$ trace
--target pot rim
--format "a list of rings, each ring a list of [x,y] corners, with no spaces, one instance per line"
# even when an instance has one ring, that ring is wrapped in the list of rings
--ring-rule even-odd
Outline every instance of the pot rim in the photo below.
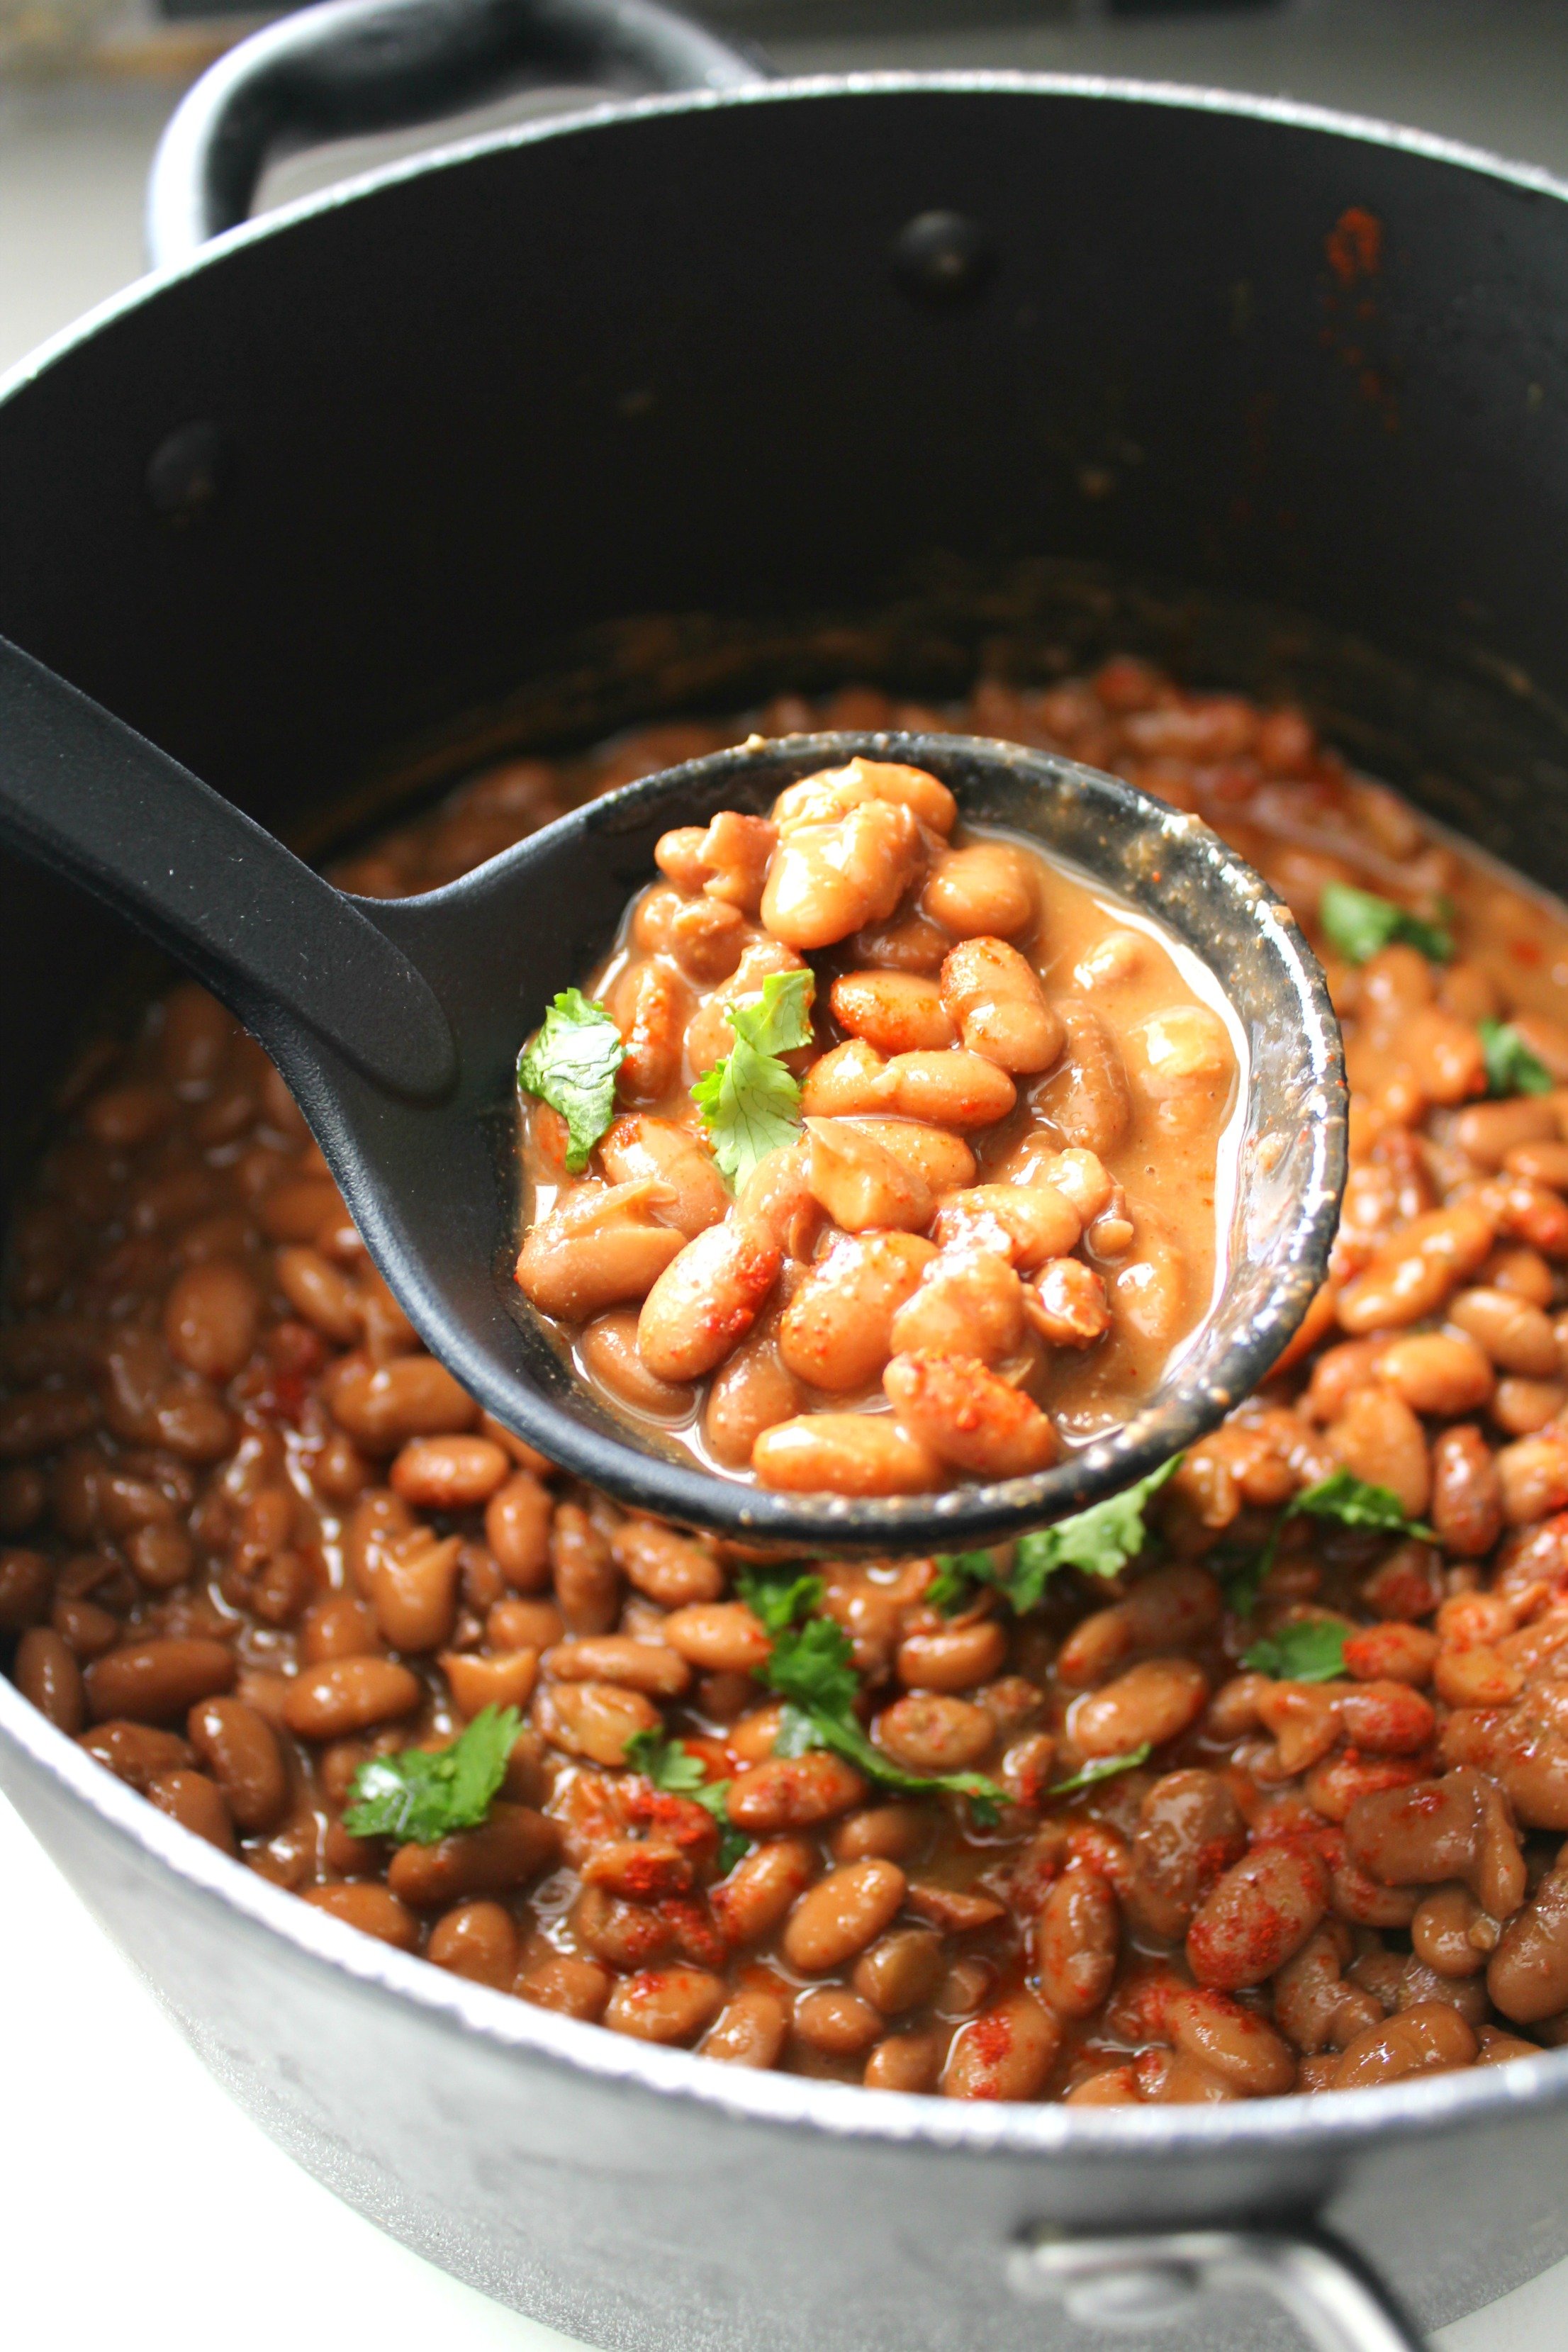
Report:
[[[1568,2105],[1568,2052],[1356,2091],[1188,2107],[1087,2110],[1047,2105],[993,2105],[905,2093],[897,2098],[805,2076],[731,2068],[543,2011],[380,1944],[270,1883],[161,1813],[38,1714],[5,1677],[0,1677],[0,1737],[49,1781],[195,1896],[282,1940],[303,1962],[338,1972],[389,2001],[412,2004],[440,2028],[595,2079],[700,2105],[731,2118],[892,2147],[922,2145],[962,2155],[1146,2163],[1152,2157],[1233,2158],[1257,2152],[1338,2153],[1447,2127]],[[658,116],[866,95],[1036,96],[1152,105],[1312,131],[1458,167],[1526,193],[1568,201],[1568,182],[1475,146],[1328,108],[1176,83],[1083,75],[984,71],[802,77],[721,93],[690,93],[601,104],[474,135],[362,173],[226,232],[193,257],[135,281],[44,342],[0,376],[0,403],[14,397],[102,330],[231,255],[390,187],[491,153]]]
[[[897,2096],[795,2074],[733,2067],[563,2016],[444,1970],[374,1939],[268,1881],[163,1814],[39,1714],[7,1678],[0,1675],[0,1738],[193,1895],[237,1916],[247,1928],[279,1937],[303,1962],[351,1978],[367,1992],[398,2005],[411,2004],[440,2029],[611,2085],[694,2103],[736,2122],[808,2130],[832,2139],[897,2147],[925,2146],[958,2156],[1146,2163],[1152,2158],[1233,2158],[1249,2154],[1340,2153],[1437,2130],[1568,2106],[1568,2051],[1321,2097],[1285,2096],[1187,2106],[1085,2109],[1042,2103],[1003,2105],[904,2093]]]
[[[227,257],[387,189],[491,153],[661,116],[704,113],[730,108],[866,96],[931,95],[1088,99],[1247,121],[1316,132],[1458,167],[1531,194],[1568,201],[1568,179],[1471,144],[1377,118],[1303,101],[1165,80],[1068,73],[954,69],[947,71],[895,70],[778,78],[721,91],[691,91],[605,100],[452,140],[356,173],[223,232],[188,258],[142,276],[93,307],[0,373],[1,404],[112,322]]]

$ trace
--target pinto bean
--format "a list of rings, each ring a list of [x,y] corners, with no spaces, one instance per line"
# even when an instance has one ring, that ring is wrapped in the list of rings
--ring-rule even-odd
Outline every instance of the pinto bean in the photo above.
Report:
[[[1506,1525],[1524,1527],[1568,1506],[1568,1432],[1549,1429],[1502,1448],[1493,1458]]]
[[[616,1119],[598,1146],[601,1161],[613,1185],[648,1180],[663,1189],[657,1208],[660,1222],[672,1226],[689,1240],[724,1220],[731,1204],[729,1192],[710,1151],[689,1130],[666,1119],[639,1114]]]
[[[869,1859],[836,1867],[802,1896],[790,1916],[784,1931],[784,1951],[792,1967],[816,1974],[838,1967],[874,1941],[888,1927],[902,1904],[906,1885],[904,1874],[895,1864],[880,1859]]]
[[[310,1886],[300,1889],[302,1899],[343,1923],[405,1952],[417,1950],[420,1928],[415,1916],[397,1897],[380,1883],[363,1882]]]
[[[877,1720],[877,1736],[889,1755],[908,1771],[932,1773],[965,1769],[980,1762],[995,1742],[995,1725],[984,1708],[948,1694],[919,1693],[901,1697],[884,1709]]]
[[[973,1152],[962,1137],[923,1121],[904,1118],[879,1118],[855,1117],[847,1123],[880,1144],[926,1184],[935,1197],[973,1183],[977,1170]]]
[[[1120,1946],[1120,1917],[1115,1895],[1100,1873],[1075,1862],[1047,1892],[1036,1928],[1036,1948],[1040,1991],[1058,2017],[1088,2018],[1101,2005],[1114,1978]]]
[[[1421,1899],[1411,1923],[1411,1940],[1417,1958],[1442,1978],[1465,1979],[1476,1976],[1487,1967],[1489,1951],[1495,1949],[1500,1934],[1496,1922],[1489,1919],[1468,1887],[1457,1882],[1437,1886]]]
[[[1343,1827],[1350,1858],[1380,1882],[1390,1886],[1429,1885],[1451,1880],[1462,1880],[1490,1916],[1504,1918],[1518,1909],[1524,1897],[1525,1878],[1517,1836],[1506,1800],[1492,1781],[1478,1771],[1464,1766],[1437,1780],[1365,1797],[1350,1811]]]
[[[645,1969],[616,1982],[604,2013],[603,2022],[612,2030],[658,2043],[679,2044],[689,2042],[713,2020],[724,2005],[725,1989],[722,1979],[703,1969],[679,1966]]]
[[[814,1118],[807,1120],[807,1181],[810,1192],[841,1231],[856,1234],[874,1229],[921,1232],[930,1222],[934,1203],[930,1186],[900,1159],[851,1121]]]
[[[508,1583],[515,1591],[530,1592],[542,1591],[550,1579],[551,1537],[554,1501],[548,1489],[528,1470],[515,1470],[490,1495],[485,1509],[485,1538]]]
[[[536,1685],[539,1664],[538,1649],[527,1646],[480,1657],[468,1653],[442,1652],[437,1662],[446,1676],[456,1711],[469,1721],[487,1706],[525,1706]]]
[[[1496,2007],[1517,2023],[1534,2024],[1568,2008],[1568,1869],[1561,1858],[1538,1884],[1526,1906],[1510,1920],[1487,1969],[1487,1990]]]
[[[1246,1850],[1246,1827],[1231,1788],[1216,1772],[1187,1768],[1164,1775],[1143,1795],[1133,1845],[1132,1900],[1138,1912],[1156,1934],[1172,1940],[1183,1937],[1214,1883]]]
[[[617,1528],[611,1544],[615,1560],[635,1590],[665,1609],[678,1610],[698,1603],[717,1601],[724,1591],[724,1572],[713,1556],[700,1541],[680,1535],[655,1520],[631,1517]]]
[[[1026,856],[1009,844],[980,840],[961,848],[945,850],[933,862],[920,905],[922,914],[958,940],[986,936],[1005,941],[1030,930],[1037,915],[1037,892],[1034,873]]]
[[[1429,1681],[1440,1644],[1436,1635],[1423,1628],[1395,1622],[1359,1631],[1346,1637],[1343,1653],[1346,1672],[1361,1682],[1394,1681],[1418,1687]]]
[[[844,973],[832,983],[829,1000],[834,1017],[848,1034],[864,1040],[881,1055],[889,1056],[909,1051],[942,1050],[957,1043],[957,1030],[934,981],[886,970]]]
[[[1038,1269],[1023,1299],[1029,1324],[1049,1346],[1084,1349],[1107,1336],[1114,1319],[1103,1279],[1077,1258],[1066,1257],[1048,1261]]]
[[[1550,1318],[1538,1307],[1508,1290],[1480,1286],[1463,1290],[1449,1304],[1447,1318],[1464,1331],[1500,1370],[1535,1379],[1553,1378],[1563,1370],[1563,1360]]]
[[[1068,1724],[1074,1745],[1088,1758],[1122,1755],[1145,1743],[1154,1747],[1177,1737],[1200,1717],[1208,1700],[1208,1680],[1202,1668],[1186,1658],[1154,1659],[1137,1665],[1097,1692],[1074,1701]]]
[[[830,1821],[861,1801],[867,1782],[854,1768],[829,1752],[816,1751],[796,1759],[771,1758],[734,1776],[727,1805],[731,1822],[752,1836],[772,1837]]]
[[[999,938],[978,935],[967,938],[946,957],[942,967],[941,1001],[965,1049],[981,1055],[1012,1074],[1036,1074],[1049,1068],[1061,1052],[1064,1037],[1063,1025],[1047,1001],[1037,974],[1025,958]]]
[[[701,2044],[701,2054],[727,2063],[763,2070],[773,2067],[781,2054],[788,2032],[789,2021],[783,2000],[774,1991],[754,1987],[731,1995]]]
[[[353,1356],[342,1357],[328,1374],[325,1384],[328,1403],[334,1418],[363,1453],[375,1456],[395,1453],[410,1438],[452,1434],[472,1429],[480,1411],[446,1368],[428,1356],[408,1355],[378,1366]]]
[[[1025,1334],[1025,1293],[1019,1278],[1006,1256],[986,1249],[958,1247],[942,1252],[924,1268],[919,1287],[894,1316],[889,1339],[895,1354],[916,1352],[970,1358],[989,1365],[1018,1351]]]
[[[913,1352],[894,1356],[884,1370],[883,1386],[899,1421],[911,1436],[947,1464],[979,1477],[1002,1479],[1026,1475],[1049,1466],[1060,1454],[1060,1444],[1052,1423],[1030,1399],[976,1360]]]
[[[43,1553],[34,1550],[7,1548],[0,1549],[0,1632],[16,1633],[40,1621],[47,1612],[54,1579],[53,1565]]]
[[[24,1633],[17,1645],[14,1668],[15,1679],[24,1696],[59,1730],[73,1738],[80,1731],[86,1712],[82,1672],[73,1653],[60,1634],[50,1627],[35,1626]]]
[[[303,1738],[335,1740],[402,1719],[416,1711],[423,1695],[417,1677],[407,1667],[384,1658],[360,1655],[338,1658],[303,1672],[289,1684],[282,1711],[287,1727]]]
[[[1061,2044],[1061,2027],[1052,2013],[1025,1990],[1010,1994],[960,2028],[952,2044],[940,2086],[943,2095],[959,2098],[1017,2101],[1036,2098],[1043,2089]]]
[[[1012,1078],[992,1060],[965,1049],[958,1048],[938,1052],[910,1051],[889,1059],[884,1074],[887,1108],[903,1118],[927,1122],[962,1135],[996,1124],[1013,1108],[1017,1094]]]
[[[660,1628],[664,1641],[680,1659],[706,1673],[750,1673],[765,1663],[771,1650],[770,1637],[749,1609],[738,1601],[692,1604],[674,1611]]]
[[[259,1328],[262,1302],[257,1283],[246,1268],[231,1260],[218,1259],[190,1268],[177,1276],[164,1302],[163,1320],[164,1339],[174,1359],[205,1378],[221,1382],[231,1379],[251,1357]]]
[[[659,1380],[688,1382],[713,1370],[750,1328],[778,1276],[783,1254],[759,1229],[735,1219],[710,1228],[689,1243],[658,1277],[645,1300],[638,1325],[638,1349],[645,1364]]]
[[[413,1439],[400,1450],[388,1474],[392,1489],[413,1507],[453,1513],[487,1504],[506,1482],[511,1466],[502,1448],[486,1437],[468,1435]]]
[[[890,1351],[890,1328],[895,1313],[914,1292],[925,1265],[936,1255],[932,1244],[910,1234],[887,1233],[847,1236],[835,1241],[801,1286],[779,1320],[779,1347],[784,1364],[795,1377],[811,1385],[842,1394],[863,1389],[879,1377]]]
[[[692,1011],[691,990],[683,974],[663,960],[653,958],[634,965],[617,985],[611,1008],[626,1051],[616,1077],[617,1095],[627,1102],[655,1102],[664,1099],[679,1079],[683,1040]]]
[[[1398,1338],[1378,1349],[1372,1360],[1373,1371],[1414,1413],[1450,1418],[1485,1407],[1493,1393],[1496,1379],[1487,1356],[1473,1340],[1449,1333],[1417,1333]]]
[[[237,1697],[218,1696],[200,1701],[190,1709],[186,1727],[191,1745],[223,1793],[236,1826],[248,1834],[270,1832],[282,1819],[289,1802],[289,1778],[276,1733],[258,1711]]]
[[[929,829],[943,836],[951,833],[956,821],[956,803],[949,788],[928,772],[901,763],[879,761],[857,757],[839,769],[820,772],[786,789],[775,803],[774,817],[781,828],[802,822],[820,822],[873,799],[909,808]],[[885,725],[890,713],[881,698],[871,698],[881,705],[876,711],[865,708],[853,715],[839,708],[831,720],[834,725]]]
[[[1558,1122],[1552,1106],[1537,1097],[1521,1097],[1510,1099],[1470,1105],[1460,1113],[1455,1124],[1455,1139],[1464,1155],[1487,1168],[1501,1168],[1509,1153],[1517,1144],[1558,1138]]]
[[[646,1642],[624,1635],[584,1636],[548,1649],[540,1663],[545,1675],[557,1682],[605,1682],[653,1697],[670,1698],[681,1696],[689,1685],[690,1672],[683,1657],[661,1642]]]
[[[1356,1391],[1349,1399],[1342,1414],[1328,1428],[1327,1442],[1341,1463],[1357,1478],[1387,1487],[1397,1496],[1406,1517],[1419,1519],[1425,1512],[1430,1496],[1431,1473],[1425,1432],[1411,1407],[1391,1390],[1368,1388]]]
[[[941,1937],[929,1928],[906,1927],[890,1929],[862,1952],[852,1976],[853,1990],[886,2017],[895,2016],[924,2004],[936,1995],[945,1977],[947,1965]]]
[[[326,1339],[339,1345],[353,1345],[363,1335],[366,1319],[364,1297],[352,1277],[316,1248],[304,1244],[282,1245],[275,1252],[274,1265],[279,1286],[300,1318]]]
[[[726,1940],[737,1948],[757,1941],[777,1926],[816,1876],[817,1866],[814,1849],[804,1838],[781,1836],[755,1846],[737,1863],[730,1875],[711,1891],[709,1902]],[[755,1787],[748,1792],[748,1802],[759,1796]]]
[[[930,2028],[885,2037],[875,2045],[867,2061],[862,2082],[868,2088],[921,2093],[935,2088],[942,2060],[943,2035]]]
[[[1381,2022],[1384,2009],[1371,1993],[1346,1980],[1344,1971],[1354,1948],[1351,1931],[1340,1921],[1331,1920],[1313,1933],[1275,1976],[1273,1989],[1275,2019],[1298,2050],[1308,2055],[1343,2051],[1360,2032]]]
[[[563,1503],[556,1507],[549,1530],[551,1575],[561,1612],[571,1631],[581,1635],[606,1632],[616,1623],[620,1609],[621,1578],[608,1542],[580,1504]]]
[[[1163,2003],[1164,2022],[1178,2051],[1213,2073],[1241,2096],[1279,2095],[1292,2087],[1297,2074],[1297,2060],[1285,2040],[1262,2017],[1220,1990],[1177,1986],[1172,1989]]]
[[[127,1643],[90,1664],[83,1676],[88,1709],[94,1721],[116,1717],[157,1725],[183,1719],[193,1703],[225,1692],[233,1687],[237,1669],[233,1653],[225,1643],[209,1638],[170,1636]]]
[[[950,1694],[969,1692],[999,1674],[1006,1658],[1007,1636],[1001,1622],[993,1617],[944,1626],[933,1632],[912,1632],[900,1642],[897,1654],[898,1677],[907,1689]]]
[[[1447,1551],[1463,1558],[1481,1558],[1490,1550],[1501,1530],[1503,1515],[1501,1486],[1494,1458],[1478,1429],[1468,1426],[1447,1430],[1436,1440],[1432,1453],[1432,1488],[1430,1510],[1433,1526]]]
[[[876,1855],[904,1864],[917,1860],[930,1839],[931,1822],[927,1810],[919,1803],[889,1801],[854,1812],[837,1824],[829,1840],[835,1859],[847,1862]]]
[[[1186,1959],[1199,1983],[1228,1990],[1263,1982],[1300,1948],[1324,1916],[1330,1898],[1329,1873],[1318,1854],[1309,1848],[1269,1845],[1256,1848],[1224,1873],[1199,1907],[1186,1937]]]
[[[200,1772],[175,1769],[153,1778],[145,1790],[150,1802],[188,1830],[231,1855],[237,1852],[233,1822],[225,1797],[214,1781]]]
[[[775,1329],[758,1326],[740,1342],[712,1377],[703,1409],[703,1430],[708,1444],[720,1462],[733,1469],[748,1466],[762,1433],[794,1417],[801,1402],[799,1386],[782,1359]]]
[[[1368,2025],[1346,2048],[1332,2076],[1332,2088],[1343,2090],[1403,2079],[1412,2075],[1453,2070],[1474,2063],[1478,2049],[1477,2035],[1455,2009],[1440,2001],[1415,2005],[1381,2025]]]
[[[1080,999],[1059,999],[1055,1007],[1065,1030],[1066,1043],[1061,1062],[1032,1097],[1036,1115],[1045,1119],[1066,1147],[1085,1149],[1104,1160],[1121,1139],[1131,1119],[1131,1099],[1124,1062],[1111,1032],[1093,1008]]]
[[[374,1573],[372,1597],[378,1630],[390,1648],[411,1654],[437,1650],[450,1639],[457,1612],[461,1542],[457,1536],[440,1539],[422,1528],[387,1547]]]
[[[425,1956],[434,1964],[471,1981],[487,1984],[499,1990],[511,1990],[518,1966],[518,1937],[510,1913],[496,1901],[483,1899],[461,1903],[445,1914],[433,1928]]]
[[[624,1764],[627,1742],[637,1734],[660,1730],[662,1720],[656,1706],[640,1692],[604,1681],[546,1684],[534,1700],[534,1721],[539,1730],[555,1745],[605,1768]]]
[[[558,1824],[531,1807],[497,1800],[482,1825],[452,1832],[431,1845],[405,1844],[396,1850],[387,1868],[387,1885],[392,1893],[414,1910],[440,1907],[476,1897],[507,1895],[531,1880],[558,1858],[562,1843]]]
[[[526,1233],[516,1265],[516,1281],[540,1313],[571,1321],[584,1321],[625,1300],[646,1299],[662,1275],[688,1245],[679,1231],[650,1221],[650,1185],[643,1181],[598,1190],[585,1185],[568,1194],[561,1206]]]
[[[803,952],[830,946],[865,926],[888,919],[925,862],[919,820],[908,807],[870,800],[849,809],[837,822],[793,824],[783,830],[769,871],[761,908],[763,926],[773,937]]]
[[[1436,1313],[1455,1288],[1481,1265],[1490,1250],[1495,1232],[1493,1222],[1478,1204],[1468,1199],[1419,1215],[1376,1251],[1367,1267],[1341,1290],[1337,1310],[1342,1328],[1353,1336],[1392,1326],[1403,1326]]]
[[[1078,1211],[1064,1194],[1049,1184],[1026,1186],[998,1183],[977,1186],[947,1196],[941,1203],[931,1232],[944,1253],[974,1248],[1008,1258],[1022,1273],[1028,1273],[1075,1248],[1083,1230]]]

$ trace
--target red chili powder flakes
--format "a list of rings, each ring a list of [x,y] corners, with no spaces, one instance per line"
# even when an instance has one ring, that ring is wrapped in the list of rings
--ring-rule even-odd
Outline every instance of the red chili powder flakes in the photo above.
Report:
[[[1342,283],[1349,287],[1361,278],[1376,276],[1380,268],[1384,227],[1377,216],[1360,206],[1346,208],[1325,240],[1325,254],[1331,268]]]

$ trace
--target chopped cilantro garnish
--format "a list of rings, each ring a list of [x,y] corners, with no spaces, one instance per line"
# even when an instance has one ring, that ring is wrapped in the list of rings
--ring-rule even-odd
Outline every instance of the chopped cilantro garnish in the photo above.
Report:
[[[1351,962],[1359,966],[1394,940],[1410,944],[1434,962],[1451,961],[1455,947],[1449,931],[1441,925],[1424,920],[1383,897],[1335,880],[1323,886],[1320,908],[1322,929],[1332,946]]]
[[[1349,1528],[1363,1528],[1436,1544],[1437,1537],[1425,1523],[1406,1517],[1397,1495],[1386,1487],[1363,1481],[1342,1467],[1300,1493],[1280,1514],[1257,1558],[1226,1585],[1226,1602],[1237,1615],[1249,1615],[1261,1582],[1271,1568],[1281,1531],[1289,1520],[1304,1516],[1332,1519]]]
[[[730,1822],[727,1807],[731,1780],[708,1781],[702,1760],[678,1739],[649,1728],[630,1736],[623,1750],[625,1763],[647,1777],[660,1792],[689,1797],[712,1816],[721,1831],[718,1863],[721,1874],[727,1874],[749,1848],[751,1841]]]
[[[1103,1579],[1115,1575],[1142,1550],[1147,1536],[1143,1514],[1152,1498],[1173,1475],[1184,1457],[1179,1454],[1127,1489],[1047,1529],[1026,1534],[1016,1544],[1010,1570],[1002,1570],[990,1551],[935,1555],[938,1574],[925,1598],[948,1615],[964,1607],[975,1586],[988,1585],[999,1590],[1019,1614],[1038,1605],[1050,1577],[1067,1566]]]
[[[1552,1076],[1514,1027],[1495,1018],[1482,1018],[1476,1024],[1483,1044],[1488,1081],[1488,1091],[1492,1097],[1544,1095],[1552,1091],[1554,1084]]]
[[[616,1076],[626,1052],[617,1026],[606,1010],[574,987],[556,994],[535,1037],[520,1056],[517,1073],[519,1087],[551,1105],[566,1122],[569,1138],[566,1166],[569,1172],[583,1172],[593,1149],[613,1121]]]
[[[800,1571],[792,1564],[742,1569],[734,1579],[737,1596],[773,1637],[810,1614],[821,1601],[824,1588],[820,1576]]]
[[[1091,1759],[1076,1774],[1048,1789],[1046,1794],[1055,1797],[1079,1792],[1140,1766],[1147,1760],[1152,1751],[1151,1743],[1143,1742],[1131,1751],[1119,1756]]]
[[[779,1056],[812,1042],[810,1005],[816,982],[809,969],[767,975],[758,1001],[731,1003],[726,1013],[736,1042],[732,1051],[700,1078],[690,1091],[710,1135],[715,1160],[733,1188],[740,1189],[769,1152],[794,1140],[800,1131],[800,1086]]]
[[[521,1725],[517,1708],[499,1709],[491,1704],[481,1710],[449,1746],[437,1751],[412,1748],[367,1761],[355,1772],[343,1824],[355,1837],[386,1836],[405,1843],[434,1844],[450,1832],[481,1824],[504,1778],[510,1753]]]
[[[1240,1662],[1245,1668],[1281,1680],[1313,1683],[1335,1679],[1344,1672],[1345,1627],[1326,1620],[1306,1620],[1283,1625],[1273,1634],[1260,1637],[1242,1655]]]
[[[852,1663],[852,1643],[843,1629],[828,1617],[810,1617],[802,1626],[786,1628],[776,1633],[773,1654],[759,1676],[786,1702],[774,1753],[796,1757],[814,1748],[830,1748],[879,1784],[906,1793],[923,1794],[942,1791],[967,1796],[980,1822],[988,1823],[1007,1800],[1005,1790],[985,1776],[973,1770],[926,1776],[905,1771],[870,1741],[853,1711],[860,1685]]]

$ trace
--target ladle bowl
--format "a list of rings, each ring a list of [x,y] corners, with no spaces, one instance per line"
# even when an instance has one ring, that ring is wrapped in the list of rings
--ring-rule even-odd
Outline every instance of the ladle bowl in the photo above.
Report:
[[[295,1096],[370,1252],[426,1343],[482,1406],[556,1463],[625,1503],[742,1540],[816,1550],[910,1552],[988,1542],[1058,1518],[1128,1485],[1215,1425],[1279,1358],[1324,1276],[1345,1172],[1346,1097],[1340,1037],[1322,974],[1291,917],[1258,874],[1199,822],[1113,777],[1043,752],[979,739],[918,733],[821,733],[752,742],[663,772],[584,805],[442,889],[395,901],[342,894],[186,770],[27,656],[0,641],[0,836],[95,892],[192,968],[258,1037]],[[860,755],[927,768],[952,790],[963,819],[1006,826],[1077,865],[1163,924],[1214,971],[1247,1039],[1237,1181],[1218,1297],[1148,1399],[1120,1426],[1032,1476],[890,1500],[773,1493],[710,1474],[635,1433],[588,1392],[512,1281],[520,1214],[515,1058],[556,991],[580,982],[606,950],[632,893],[651,878],[659,835],[726,808],[762,811],[788,782]]]

